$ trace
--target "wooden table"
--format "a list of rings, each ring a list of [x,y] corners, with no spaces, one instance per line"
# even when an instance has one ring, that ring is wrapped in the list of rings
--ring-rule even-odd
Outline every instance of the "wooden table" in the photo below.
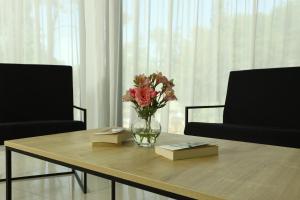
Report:
[[[115,199],[115,181],[176,199],[201,199],[205,200],[218,199],[238,200],[242,199],[265,200],[274,200],[279,199],[300,200],[300,149],[280,147],[249,143],[172,134],[162,134],[159,139],[158,144],[164,144],[188,141],[210,141],[219,144],[219,156],[173,161],[168,160],[155,154],[153,148],[141,148],[131,143],[120,146],[107,145],[94,147],[89,143],[89,135],[96,130],[89,130],[30,138],[7,141],[5,143],[6,149],[7,185],[6,183],[7,200],[11,200],[11,152],[16,152],[82,171],[112,180],[112,198]]]

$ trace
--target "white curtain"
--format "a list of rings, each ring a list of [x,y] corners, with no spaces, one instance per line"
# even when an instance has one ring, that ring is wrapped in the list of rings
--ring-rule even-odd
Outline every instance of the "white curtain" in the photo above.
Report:
[[[74,96],[75,104],[88,108],[88,128],[94,128],[112,125],[121,125],[122,122],[121,117],[122,112],[120,99],[122,79],[120,57],[121,43],[120,36],[121,30],[120,25],[121,1],[117,0],[89,0],[87,1],[79,0],[0,0],[0,63],[28,63],[51,64],[65,64],[73,66],[74,86]]]
[[[13,0],[0,0],[0,63],[16,63],[65,64],[72,65],[74,74],[74,88],[75,104],[80,105],[80,94],[79,85],[80,79],[79,74],[81,59],[80,53],[81,53],[81,36],[79,31],[80,27],[79,21],[79,1],[76,3],[70,0],[66,1],[49,1],[45,0],[35,1],[31,0],[27,1]]]
[[[84,2],[85,42],[85,57],[85,62],[82,67],[85,74],[83,83],[86,83],[85,90],[85,99],[83,104],[88,106],[88,119],[90,126],[88,127],[102,127],[116,125],[122,126],[122,107],[121,96],[122,89],[121,48],[122,44],[121,37],[121,15],[122,11],[121,6],[122,1],[116,0],[88,0]]]
[[[172,102],[157,115],[162,124],[163,129],[175,133],[183,133],[184,123],[184,107],[188,105],[205,105],[224,104],[227,86],[228,76],[231,70],[259,68],[300,66],[300,0],[150,0],[123,0],[123,92],[132,85],[132,80],[135,74],[142,73],[151,73],[157,71],[161,71],[169,77],[175,79],[175,89],[178,98],[178,102]],[[222,110],[205,109],[193,113],[190,120],[199,121],[222,121]],[[129,104],[123,106],[124,125],[129,126],[135,115]]]

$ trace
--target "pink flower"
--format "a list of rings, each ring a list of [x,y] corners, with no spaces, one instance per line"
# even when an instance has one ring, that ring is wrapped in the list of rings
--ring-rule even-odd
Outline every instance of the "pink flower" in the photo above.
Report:
[[[135,75],[134,83],[139,87],[147,87],[149,86],[151,81],[150,80],[145,74],[141,74],[136,76]]]
[[[126,94],[122,96],[122,100],[126,102],[127,101],[131,101],[135,99],[131,96],[130,91],[126,91]]]
[[[171,80],[166,82],[167,91],[169,89],[171,89],[175,86],[173,82],[173,79],[171,79]]]
[[[135,98],[136,92],[137,91],[133,88],[130,88],[129,91],[130,96],[133,98]]]
[[[133,103],[135,108],[138,113],[139,117],[147,118],[155,113],[159,109],[165,106],[168,101],[177,100],[177,98],[175,95],[173,79],[169,79],[160,72],[155,73],[150,74],[152,75],[147,76],[143,74],[136,75],[133,81],[134,83],[134,87],[129,89],[122,98],[124,102],[125,101],[129,101]]]
[[[165,91],[165,95],[164,100],[167,101],[177,100],[177,96],[176,98],[175,93],[173,89],[168,89]]]
[[[164,77],[160,71],[158,74],[157,72],[155,79],[156,77],[156,81],[159,85],[159,83],[166,84],[167,84],[168,80],[165,76]]]
[[[152,101],[152,100],[157,94],[157,92],[153,89],[149,87],[144,87],[142,88],[135,88],[135,99],[139,106],[144,107],[146,107],[150,105]]]
[[[158,92],[152,89],[152,92],[150,94],[151,98],[153,98],[157,96]]]

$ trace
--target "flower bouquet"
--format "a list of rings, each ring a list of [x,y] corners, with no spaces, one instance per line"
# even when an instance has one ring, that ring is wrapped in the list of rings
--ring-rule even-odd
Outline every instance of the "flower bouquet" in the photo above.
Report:
[[[139,75],[135,76],[134,81],[134,87],[129,89],[126,93],[122,98],[124,102],[132,102],[137,113],[139,118],[139,120],[131,125],[131,131],[134,139],[136,143],[140,146],[146,146],[144,147],[152,146],[155,142],[161,131],[161,127],[159,123],[154,119],[154,115],[158,109],[162,108],[166,105],[168,101],[177,100],[175,93],[173,89],[174,85],[173,80],[169,80],[160,72],[158,73],[154,73],[148,76],[144,74]]]

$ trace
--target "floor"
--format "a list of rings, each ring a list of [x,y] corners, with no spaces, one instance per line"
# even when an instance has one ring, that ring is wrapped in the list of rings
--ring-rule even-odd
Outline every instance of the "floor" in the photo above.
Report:
[[[24,180],[13,181],[13,200],[61,200],[59,199],[67,200],[110,200],[110,181],[90,175],[88,175],[88,194],[83,194],[75,179],[75,177],[70,175],[55,177]],[[12,159],[13,167],[12,172],[13,176],[21,176],[57,172],[68,171],[69,169],[56,165],[15,153],[12,153]],[[116,184],[116,196],[118,200],[169,200],[171,199],[162,196],[147,192],[120,184]],[[3,146],[0,146],[0,178],[5,178],[5,155]],[[0,200],[5,200],[5,183],[0,183]]]

